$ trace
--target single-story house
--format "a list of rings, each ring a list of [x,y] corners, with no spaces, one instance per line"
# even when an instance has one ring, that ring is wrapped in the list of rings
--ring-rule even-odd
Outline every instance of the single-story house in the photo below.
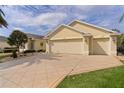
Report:
[[[58,27],[53,31],[49,33],[48,34],[46,37],[46,52],[49,53],[68,53],[75,54],[92,55],[116,55],[117,53],[117,36],[120,34],[116,32],[108,29],[91,24],[84,22],[82,22],[78,20],[77,20],[72,22],[68,25],[61,25]]]
[[[44,41],[43,36],[39,35],[32,34],[28,33],[26,33],[28,38],[28,42],[25,44],[23,48],[20,48],[20,52],[21,51],[25,50],[23,51],[28,50],[37,50],[35,51],[40,50],[45,50],[45,39]]]
[[[5,49],[3,48],[11,47],[7,42],[6,38],[7,40],[7,38],[3,36],[0,36],[0,49]]]

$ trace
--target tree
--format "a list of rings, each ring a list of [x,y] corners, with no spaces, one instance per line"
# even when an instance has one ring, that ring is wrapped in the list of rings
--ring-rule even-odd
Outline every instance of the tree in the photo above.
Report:
[[[14,30],[7,39],[7,43],[12,46],[16,46],[19,53],[19,48],[23,47],[28,40],[28,38],[26,34],[18,30]]]
[[[8,24],[7,21],[2,17],[6,15],[4,13],[0,8],[0,28],[4,27],[3,26],[7,28]]]
[[[0,28],[4,27],[3,26],[7,28],[8,26],[8,24],[6,20],[4,19],[5,15],[3,11],[2,10],[1,8],[0,11]],[[35,12],[39,12],[40,9],[38,9],[34,7],[29,5],[25,5],[26,10],[27,9],[30,9]],[[2,7],[7,7],[7,5],[2,5]],[[20,5],[20,7],[21,7],[21,6]],[[22,7],[23,7],[23,6],[22,5]]]
[[[120,34],[122,35],[118,36],[118,42],[117,43],[118,47],[124,47],[124,34]]]

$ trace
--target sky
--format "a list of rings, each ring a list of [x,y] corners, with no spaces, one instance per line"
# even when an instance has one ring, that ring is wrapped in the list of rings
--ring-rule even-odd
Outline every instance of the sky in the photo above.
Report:
[[[124,14],[124,6],[111,5],[107,6],[103,5],[88,5],[90,6],[82,5],[83,6],[75,5],[47,5],[25,6],[19,5],[21,6],[0,6],[1,10],[2,9],[6,16],[4,17],[8,23],[8,28],[0,28],[0,35],[3,36],[9,36],[12,32],[14,30],[18,30],[22,31],[26,33],[30,33],[40,35],[45,35],[49,32],[51,31],[59,25],[62,24],[67,24],[73,21],[74,20],[79,20],[87,22],[92,24],[110,29],[115,29],[115,28],[119,30],[123,33],[124,31],[124,22],[119,23],[119,20],[122,14]]]

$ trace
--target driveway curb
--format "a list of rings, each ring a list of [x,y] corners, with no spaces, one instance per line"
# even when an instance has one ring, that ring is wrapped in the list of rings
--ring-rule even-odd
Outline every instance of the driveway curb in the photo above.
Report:
[[[50,83],[48,87],[51,88],[56,88],[60,83],[61,82],[62,82],[67,75],[65,75],[61,76],[61,77],[57,79],[53,82],[51,84]]]

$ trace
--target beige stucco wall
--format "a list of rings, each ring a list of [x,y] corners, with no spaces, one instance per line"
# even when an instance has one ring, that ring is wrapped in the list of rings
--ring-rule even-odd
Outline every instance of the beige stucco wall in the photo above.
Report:
[[[44,40],[36,39],[35,38],[34,45],[34,49],[36,50],[40,50],[41,49],[45,50],[45,46],[44,42],[45,44]],[[41,43],[43,43],[43,46],[41,46]]]
[[[117,36],[110,36],[110,40],[109,45],[110,43],[109,50],[109,55],[113,55],[116,56],[117,54]]]
[[[48,39],[47,41],[46,39],[46,53],[51,53],[51,46],[50,42],[52,42]]]
[[[46,46],[46,53],[50,53],[50,47],[49,49],[50,43],[49,45],[49,40],[46,40],[46,44],[45,42]]]
[[[52,35],[52,37],[47,40],[46,45],[46,52],[49,53],[55,52],[56,53],[67,53],[88,55],[91,54],[99,54],[97,55],[103,54],[112,55],[116,55],[117,52],[116,47],[117,49],[116,40],[117,42],[116,37],[118,36],[110,36],[111,33],[103,31],[100,31],[100,29],[96,29],[96,28],[85,25],[84,25],[77,23],[70,26],[73,26],[71,27],[75,27],[74,28],[87,33],[91,33],[93,35],[91,36],[85,36],[80,33],[77,32],[72,30],[73,29],[69,29],[65,27],[64,29],[64,27],[60,29],[58,30],[60,31],[56,31],[56,33]],[[79,41],[77,42],[76,40],[78,39],[82,39],[79,43]]]
[[[41,40],[37,39],[35,39],[34,44],[34,49],[37,50],[41,49],[41,44],[40,46]]]
[[[46,50],[46,41],[42,39],[33,39],[34,41],[34,50],[42,50],[40,49],[45,50]],[[30,42],[31,44],[30,38],[27,43],[25,45],[25,49],[23,50],[30,50]],[[43,43],[43,46],[41,46],[41,43]]]
[[[99,30],[101,29],[97,29],[93,27],[85,25],[78,23],[76,23],[72,25],[71,26],[81,31],[92,34],[94,38],[95,37],[98,36],[96,37],[100,36],[98,37],[102,36],[100,37],[107,36],[109,37],[110,34],[106,32],[102,31]]]
[[[79,33],[65,27],[64,29],[64,27],[59,31],[56,32],[58,33],[55,33],[53,37],[49,39],[52,40],[59,39],[63,39],[76,38],[82,38],[82,35]]]
[[[26,50],[30,49],[30,39],[28,39],[28,41],[25,45],[24,51],[25,50]],[[23,49],[23,48],[22,47],[22,49]]]
[[[82,46],[83,50],[83,54],[85,55],[89,55],[89,49],[90,37],[83,37],[83,48]]]
[[[89,37],[89,55],[92,55],[93,53],[93,37]]]

